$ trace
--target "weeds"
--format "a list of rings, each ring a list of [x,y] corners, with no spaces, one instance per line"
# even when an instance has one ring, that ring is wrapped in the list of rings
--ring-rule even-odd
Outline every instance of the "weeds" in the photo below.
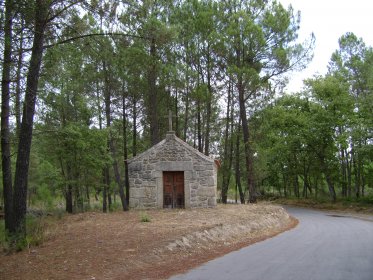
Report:
[[[151,222],[151,219],[149,215],[145,212],[141,212],[140,215],[140,221],[143,222]]]
[[[362,197],[358,199],[356,198],[339,198],[336,203],[331,202],[326,198],[316,198],[318,199],[312,198],[280,198],[273,200],[276,203],[280,204],[297,206],[306,207],[329,210],[342,210],[359,212],[363,212],[372,213],[373,211],[373,196],[365,196],[367,197]]]
[[[45,217],[36,217],[32,215],[26,215],[26,227],[27,231],[26,236],[17,234],[9,234],[5,229],[5,225],[4,220],[0,221],[0,247],[4,252],[8,253],[21,251],[27,248],[28,249],[33,246],[38,246],[45,241],[48,224]]]
[[[4,248],[5,247],[6,239],[5,225],[5,221],[4,220],[0,220],[0,248]]]

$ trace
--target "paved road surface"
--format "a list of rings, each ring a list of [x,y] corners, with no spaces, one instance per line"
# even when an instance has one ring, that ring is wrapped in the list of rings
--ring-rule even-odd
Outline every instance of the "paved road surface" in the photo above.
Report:
[[[296,208],[288,208],[289,213],[299,220],[299,225],[294,229],[267,240],[242,249],[211,261],[183,275],[173,276],[172,280],[200,279],[223,280],[233,279],[264,280],[373,280],[373,222],[349,217],[342,217],[322,212]]]

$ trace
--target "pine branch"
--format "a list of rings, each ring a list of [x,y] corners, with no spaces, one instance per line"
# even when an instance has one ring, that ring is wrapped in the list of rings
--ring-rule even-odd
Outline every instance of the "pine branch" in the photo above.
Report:
[[[44,49],[50,48],[55,46],[67,43],[80,39],[89,37],[102,36],[121,36],[135,38],[145,39],[149,39],[151,38],[137,35],[121,33],[109,32],[104,32],[102,33],[94,33],[81,35],[74,37],[69,38],[52,44],[44,46]]]

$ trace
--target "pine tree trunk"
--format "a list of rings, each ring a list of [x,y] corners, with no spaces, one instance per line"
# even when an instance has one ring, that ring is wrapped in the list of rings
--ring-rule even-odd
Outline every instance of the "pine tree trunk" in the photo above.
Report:
[[[336,194],[335,190],[334,185],[331,174],[328,167],[327,166],[323,157],[320,158],[321,162],[321,165],[322,171],[324,175],[328,186],[330,197],[332,201],[332,202],[336,202]]]
[[[151,41],[150,50],[150,57],[151,61],[148,76],[148,84],[149,90],[148,95],[149,101],[148,106],[150,113],[149,115],[150,119],[150,128],[151,142],[152,146],[159,142],[159,133],[158,110],[158,100],[156,86],[156,48],[155,41],[154,37]]]
[[[136,100],[134,96],[133,97],[133,114],[132,121],[133,125],[132,134],[132,155],[135,156],[137,155],[137,111]]]
[[[106,126],[109,131],[107,145],[112,157],[112,165],[114,173],[114,178],[119,190],[122,207],[124,211],[128,210],[127,200],[125,198],[124,191],[124,187],[120,175],[118,164],[116,157],[116,150],[111,129],[111,95],[110,82],[109,75],[110,67],[106,68],[106,64],[104,61],[103,65],[103,69],[105,74],[105,90],[104,94],[106,121]],[[111,205],[111,195],[109,191],[108,194],[109,210]],[[110,190],[110,185],[107,185],[108,190]]]
[[[360,198],[362,191],[362,163],[361,156],[359,153],[357,156],[357,161],[355,173],[356,174],[355,185],[355,190],[356,198]],[[359,150],[361,150],[361,143],[359,143]]]
[[[85,194],[86,196],[88,209],[90,209],[90,189],[88,184],[85,184]]]
[[[198,100],[197,103],[197,130],[198,148],[199,152],[203,153],[202,136],[202,127],[201,122],[202,124],[201,117],[201,109],[200,100]]]
[[[299,186],[298,176],[296,173],[293,178],[294,193],[298,199],[300,197]]]
[[[221,195],[222,199],[222,203],[226,204],[227,202],[227,196],[229,185],[229,179],[231,174],[230,170],[231,166],[230,167],[228,163],[228,162],[232,162],[228,160],[228,156],[232,157],[232,154],[229,155],[228,150],[229,150],[228,146],[229,132],[230,111],[231,101],[231,89],[229,84],[228,91],[227,105],[226,116],[226,120],[224,138],[224,154],[222,168],[223,177],[222,180],[222,191]]]
[[[346,164],[345,153],[345,149],[341,148],[340,154],[341,156],[340,160],[341,164],[342,188],[342,197],[347,197],[347,175]]]
[[[4,40],[4,52],[1,88],[1,146],[2,168],[2,174],[4,202],[5,228],[10,231],[14,230],[14,221],[12,216],[13,212],[13,194],[12,177],[11,158],[10,135],[9,125],[10,107],[9,103],[10,99],[10,87],[11,55],[12,29],[13,21],[13,0],[7,0],[5,4]]]
[[[180,137],[180,132],[179,121],[179,117],[178,100],[178,90],[176,87],[175,92],[175,100],[174,104],[175,114],[175,133],[177,137]]]
[[[187,84],[187,86],[185,100],[186,98],[185,103],[184,124],[184,128],[183,135],[185,142],[187,138],[188,123],[189,121],[189,84]],[[187,83],[189,83],[188,81],[187,79]]]
[[[347,196],[350,197],[351,197],[352,193],[352,171],[351,173],[352,167],[352,162],[353,161],[349,160],[348,155],[346,155],[346,161],[347,179]]]
[[[188,54],[189,54],[189,48],[187,40],[186,39],[185,46],[185,57],[184,62],[186,66],[185,76],[186,78],[186,83],[185,102],[184,122],[183,133],[183,137],[186,142],[189,122],[189,106],[190,100],[189,96],[190,90],[190,77],[189,75],[191,62],[189,61],[191,60]]]
[[[22,80],[21,73],[23,61],[23,40],[24,40],[23,36],[23,32],[21,32],[19,47],[19,51],[17,64],[16,77],[16,82],[15,103],[15,108],[16,128],[16,133],[18,139],[19,135],[21,123],[21,82]],[[25,20],[21,19],[21,28],[23,31],[24,25],[24,21]]]
[[[210,135],[210,127],[211,117],[212,97],[213,93],[212,92],[211,79],[210,60],[211,60],[210,55],[209,48],[208,46],[207,63],[207,79],[208,97],[206,107],[206,124],[205,139],[205,143],[204,154],[208,156],[209,155]]]
[[[362,175],[361,180],[362,183],[361,192],[362,197],[366,196],[365,195],[365,177],[366,176]]]
[[[34,35],[29,68],[27,77],[24,108],[23,109],[22,120],[16,165],[13,202],[14,212],[14,231],[24,236],[26,232],[26,226],[25,221],[27,197],[27,188],[29,165],[30,154],[32,137],[33,123],[39,78],[40,73],[40,69],[43,53],[43,48],[44,34],[46,26],[46,20],[48,12],[48,6],[45,0],[36,0],[35,11],[35,26]]]
[[[107,210],[108,206],[107,204],[108,200],[108,186],[110,183],[110,178],[109,169],[107,166],[103,171],[103,212],[106,213],[108,209]]]
[[[107,193],[108,203],[108,207],[109,211],[112,211],[112,192],[110,188],[108,188]],[[109,179],[109,186],[110,184],[110,177]]]
[[[70,163],[67,163],[66,168],[67,183],[65,195],[66,205],[66,212],[71,213],[73,213],[73,195],[72,176],[72,172],[71,168]]]
[[[128,162],[127,163],[128,155],[127,136],[127,125],[126,106],[125,97],[123,92],[122,100],[123,112],[123,117],[122,115],[123,121],[123,156],[125,171],[125,190],[126,192],[125,197],[127,205],[129,206],[129,194],[130,190],[129,181]]]
[[[237,131],[236,142],[236,152],[235,173],[236,184],[239,192],[241,205],[242,204],[245,204],[245,197],[244,193],[242,189],[241,180],[240,161],[240,141],[241,123],[240,125],[241,120],[239,119],[238,127]]]
[[[253,180],[252,159],[251,151],[250,146],[249,139],[250,139],[249,135],[249,131],[247,118],[244,94],[244,89],[242,79],[242,75],[239,75],[237,87],[239,95],[239,99],[240,115],[242,124],[243,138],[245,150],[245,158],[247,174],[247,181],[249,193],[249,198],[248,203],[256,203],[257,197],[255,188]]]
[[[70,182],[69,184],[68,182],[67,186],[66,195],[65,193],[66,207],[66,212],[71,213],[69,214],[73,213],[73,201],[72,190],[73,188]]]
[[[119,169],[118,162],[116,159],[116,149],[114,144],[113,141],[111,133],[110,132],[109,138],[110,136],[110,148],[113,159],[113,163],[114,177],[116,182],[118,186],[123,211],[127,211],[128,209],[128,202],[125,195],[124,191],[124,187],[122,182]],[[126,171],[127,173],[127,168]]]
[[[287,178],[283,169],[283,183],[284,195],[286,199],[288,195],[287,186]]]
[[[358,167],[358,156],[354,149],[352,161],[353,165],[354,172],[355,178],[355,197],[358,198],[360,197],[360,175],[359,171],[360,171]]]
[[[107,144],[106,149],[109,154],[110,152],[110,99],[110,91],[109,86],[108,75],[106,65],[106,61],[103,61],[103,71],[105,76],[104,95],[105,114],[106,120],[106,127],[109,131],[107,140]],[[106,213],[110,207],[109,193],[110,187],[110,178],[109,165],[107,162],[107,164],[104,171],[104,178],[103,199],[103,212]]]
[[[331,177],[329,173],[324,173],[328,186],[329,191],[331,198],[333,202],[336,202],[336,195],[333,183]]]

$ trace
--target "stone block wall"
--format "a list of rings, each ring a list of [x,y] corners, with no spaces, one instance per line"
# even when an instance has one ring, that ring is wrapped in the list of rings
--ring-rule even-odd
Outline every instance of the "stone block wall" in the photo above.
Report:
[[[172,133],[168,133],[165,139],[145,152],[132,159],[128,160],[130,191],[130,207],[135,208],[163,208],[163,171],[184,171],[184,184],[185,208],[212,207],[216,206],[217,186],[217,168],[213,160],[188,145]]]

